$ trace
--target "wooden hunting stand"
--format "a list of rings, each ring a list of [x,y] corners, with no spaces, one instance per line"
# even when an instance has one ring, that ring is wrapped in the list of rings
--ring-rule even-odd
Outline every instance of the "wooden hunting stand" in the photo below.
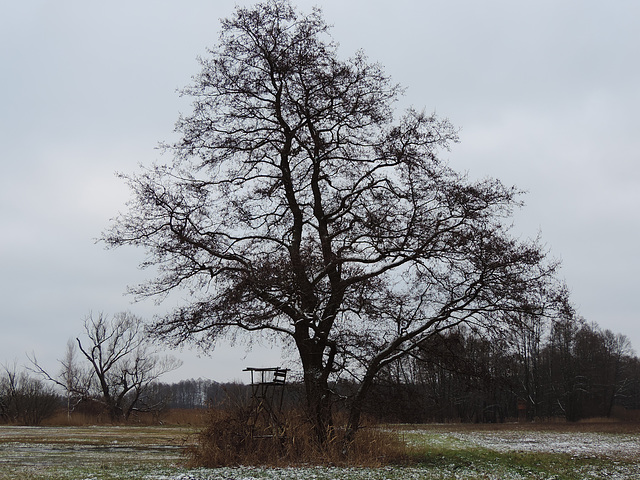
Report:
[[[279,367],[259,368],[248,367],[243,370],[251,373],[251,411],[248,423],[251,429],[252,438],[268,438],[281,437],[283,433],[283,426],[281,422],[281,415],[286,378],[288,370]]]

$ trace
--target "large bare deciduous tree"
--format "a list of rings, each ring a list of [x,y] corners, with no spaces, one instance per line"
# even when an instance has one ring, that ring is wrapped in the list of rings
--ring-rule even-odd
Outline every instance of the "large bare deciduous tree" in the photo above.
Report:
[[[165,146],[173,160],[125,177],[134,194],[128,207],[102,236],[108,246],[132,245],[144,248],[148,256],[144,264],[158,272],[148,282],[131,289],[139,296],[162,296],[184,287],[190,294],[186,303],[155,322],[154,333],[177,344],[194,343],[207,349],[229,332],[269,333],[294,347],[299,355],[309,409],[321,440],[331,428],[332,379],[349,373],[360,385],[352,400],[348,431],[351,437],[358,428],[363,402],[379,370],[433,335],[464,323],[495,330],[509,328],[510,311],[544,314],[555,300],[554,264],[536,239],[528,242],[514,237],[508,228],[513,208],[520,207],[519,191],[493,179],[474,182],[452,170],[437,154],[457,140],[457,130],[446,120],[410,108],[396,120],[393,107],[401,91],[377,63],[371,63],[361,52],[342,60],[319,9],[303,15],[286,0],[270,0],[248,8],[238,7],[230,18],[223,20],[220,41],[201,62],[201,71],[183,93],[193,98],[193,111],[176,122],[180,140]]]

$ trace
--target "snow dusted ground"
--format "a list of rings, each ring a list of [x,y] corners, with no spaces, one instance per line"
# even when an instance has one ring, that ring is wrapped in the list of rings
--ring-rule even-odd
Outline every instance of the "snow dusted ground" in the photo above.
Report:
[[[608,433],[580,432],[507,431],[488,431],[484,432],[454,432],[449,435],[463,442],[471,442],[480,446],[501,452],[515,451],[524,452],[542,452],[570,454],[577,457],[594,458],[603,458],[626,460],[640,460],[640,435]]]
[[[132,429],[108,427],[94,428],[47,428],[27,429],[8,427],[0,428],[0,480],[34,479],[41,480],[296,480],[475,480],[549,480],[568,479],[577,480],[606,479],[613,480],[640,479],[640,431],[610,433],[533,427],[529,430],[522,426],[505,426],[494,429],[444,425],[408,428],[400,431],[406,441],[417,446],[426,445],[447,450],[473,451],[480,447],[496,452],[495,457],[491,454],[451,456],[450,460],[405,467],[361,468],[317,467],[267,468],[243,467],[207,469],[191,469],[181,464],[181,456],[170,429]],[[510,452],[544,452],[571,455],[570,459],[559,459],[557,464],[518,463],[501,454]]]
[[[432,445],[456,446],[462,449],[482,447],[501,453],[516,452],[541,452],[567,454],[576,458],[575,469],[570,477],[554,472],[545,472],[538,470],[530,470],[507,465],[503,462],[491,462],[480,465],[468,464],[441,465],[436,468],[416,467],[370,469],[346,468],[289,468],[277,469],[243,468],[202,469],[176,475],[148,476],[148,480],[334,480],[441,480],[445,479],[474,480],[481,478],[487,480],[555,480],[562,478],[623,480],[640,479],[640,434],[508,430],[484,431],[446,431],[439,429],[437,433],[420,430],[406,431],[406,441],[416,444],[426,440]],[[578,458],[587,460],[577,462]]]

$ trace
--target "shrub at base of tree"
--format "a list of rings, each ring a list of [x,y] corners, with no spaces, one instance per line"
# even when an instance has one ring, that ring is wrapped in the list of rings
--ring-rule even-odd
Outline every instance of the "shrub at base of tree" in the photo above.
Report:
[[[278,427],[271,429],[256,428],[252,423],[250,410],[243,407],[236,407],[229,409],[211,409],[208,413],[208,425],[198,434],[196,445],[187,450],[192,466],[213,468],[222,466],[255,465],[279,467],[297,465],[329,465],[375,467],[383,465],[406,463],[408,456],[406,447],[394,432],[375,427],[361,428],[353,441],[347,442],[344,429],[334,429],[329,432],[324,443],[319,443],[314,424],[304,413],[298,410],[290,410],[282,414]]]

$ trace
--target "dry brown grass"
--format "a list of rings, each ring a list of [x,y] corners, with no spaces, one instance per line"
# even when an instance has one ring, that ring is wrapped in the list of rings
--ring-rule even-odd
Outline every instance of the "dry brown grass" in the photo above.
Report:
[[[135,425],[142,426],[165,425],[185,426],[204,427],[208,421],[207,409],[169,409],[158,414],[142,412],[133,413],[128,420],[116,423],[122,425]],[[75,426],[80,427],[94,425],[111,425],[113,424],[108,415],[97,413],[73,412],[69,416],[65,410],[61,410],[53,416],[42,422],[42,426]]]
[[[320,443],[311,423],[300,411],[288,411],[282,418],[279,427],[258,429],[251,425],[250,415],[247,409],[238,407],[231,409],[214,409],[209,412],[209,423],[197,437],[196,445],[189,450],[192,466],[214,467],[244,465],[256,465],[277,467],[299,465],[336,465],[341,466],[352,465],[374,467],[404,461],[406,457],[405,446],[395,433],[378,428],[366,427],[359,430],[355,441],[347,443],[340,429],[334,429],[325,443]]]
[[[53,416],[42,422],[42,426],[77,426],[102,425],[109,425],[108,417],[94,414],[74,412],[68,415],[66,411],[61,410]]]
[[[621,433],[630,434],[640,433],[640,422],[624,421],[608,418],[593,418],[575,422],[569,422],[562,420],[532,422],[512,423],[460,423],[438,424],[412,425],[411,429],[423,429],[437,432],[466,431],[534,431],[547,432],[606,433]],[[406,427],[406,425],[397,427],[402,428]]]
[[[170,409],[163,413],[159,418],[159,422],[156,419],[156,423],[161,423],[167,425],[192,426],[203,427],[208,423],[207,409]]]

